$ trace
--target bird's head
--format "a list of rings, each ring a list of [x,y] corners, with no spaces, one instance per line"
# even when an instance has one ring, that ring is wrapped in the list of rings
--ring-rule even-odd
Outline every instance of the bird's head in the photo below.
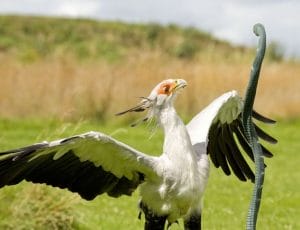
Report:
[[[117,115],[122,115],[128,112],[140,112],[149,109],[149,111],[148,116],[144,119],[146,120],[154,115],[160,110],[172,104],[178,93],[179,90],[187,86],[187,82],[185,80],[181,79],[168,79],[161,82],[157,85],[153,89],[148,97],[142,97],[141,101],[137,106],[116,114]]]

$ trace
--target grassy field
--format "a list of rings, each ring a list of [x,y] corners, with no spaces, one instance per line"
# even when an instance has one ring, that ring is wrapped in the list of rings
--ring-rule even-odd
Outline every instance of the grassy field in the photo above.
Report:
[[[78,196],[64,190],[24,182],[16,186],[6,187],[0,190],[0,228],[11,229],[141,229],[143,221],[138,220],[138,211],[137,207],[138,193],[134,193],[133,197],[122,197],[118,199],[114,199],[105,195],[98,197],[94,200],[89,202],[83,200]],[[268,131],[279,139],[279,144],[275,146],[268,146],[275,154],[274,159],[267,159],[266,178],[260,215],[258,221],[258,229],[286,229],[290,230],[299,229],[300,225],[298,218],[300,214],[299,208],[300,202],[299,185],[300,172],[297,168],[300,162],[300,156],[297,151],[300,149],[299,138],[300,119],[280,122],[273,127],[266,127]],[[111,134],[116,138],[125,142],[143,151],[153,154],[159,154],[161,150],[162,135],[159,131],[149,140],[151,132],[144,126],[133,128],[125,125],[103,124],[95,122],[66,123],[47,120],[22,120],[0,120],[0,128],[1,132],[0,141],[2,150],[19,146],[43,140],[47,137],[51,139],[91,130],[96,130]],[[204,229],[244,229],[246,216],[252,189],[252,184],[239,182],[235,177],[226,177],[221,171],[212,167],[212,171],[205,197],[204,204],[203,223]],[[175,225],[170,229],[180,229],[182,222],[179,226]]]

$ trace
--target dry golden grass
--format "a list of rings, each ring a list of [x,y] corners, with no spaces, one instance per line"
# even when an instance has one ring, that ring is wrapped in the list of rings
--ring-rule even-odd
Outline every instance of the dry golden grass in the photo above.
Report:
[[[216,97],[222,93],[235,88],[243,95],[249,77],[249,73],[252,61],[233,62],[225,61],[208,61],[201,57],[191,60],[181,60],[164,55],[158,51],[135,54],[116,63],[109,63],[99,60],[81,62],[72,57],[60,55],[55,58],[42,59],[32,63],[21,63],[8,55],[0,54],[0,117],[50,117],[68,119],[83,117],[91,117],[106,118],[119,111],[137,103],[139,96],[147,96],[153,86],[163,79],[177,77],[186,79],[189,85],[183,92],[177,103],[180,111],[186,116],[190,116],[198,111]],[[264,63],[261,75],[255,109],[265,114],[277,117],[296,117],[300,115],[300,88],[300,63]]]

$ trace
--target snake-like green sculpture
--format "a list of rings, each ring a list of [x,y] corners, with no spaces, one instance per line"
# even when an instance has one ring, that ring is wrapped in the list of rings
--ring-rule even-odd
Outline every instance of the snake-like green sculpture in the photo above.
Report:
[[[265,52],[266,46],[266,35],[264,27],[262,24],[255,24],[253,28],[255,35],[259,37],[257,52],[253,64],[250,75],[250,78],[248,86],[245,97],[245,102],[242,116],[243,124],[245,132],[253,153],[255,162],[255,183],[252,198],[248,212],[246,230],[256,230],[256,223],[260,205],[263,185],[265,168],[264,164],[264,160],[261,146],[258,141],[258,137],[253,124],[252,119],[252,113],[253,107],[256,91],[258,81],[261,67]]]

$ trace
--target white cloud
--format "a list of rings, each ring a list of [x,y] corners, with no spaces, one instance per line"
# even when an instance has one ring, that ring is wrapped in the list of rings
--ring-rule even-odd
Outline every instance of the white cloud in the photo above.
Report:
[[[74,17],[96,17],[100,10],[101,2],[96,0],[84,0],[86,1],[78,0],[54,0],[50,1],[42,0],[11,0],[9,1],[1,2],[0,12],[3,13],[29,14],[42,15],[54,15]]]
[[[122,20],[133,22],[157,22],[165,24],[170,23],[175,23],[187,26],[194,26],[203,29],[212,33],[216,36],[240,44],[253,44],[257,41],[252,32],[252,27],[256,22],[260,22],[264,24],[266,28],[269,40],[276,41],[283,45],[289,54],[300,56],[300,1],[296,0],[287,0],[283,1],[279,0],[246,0],[242,1],[238,0],[215,0],[211,1],[197,0],[118,0],[54,0],[50,1],[42,0],[9,0],[1,2],[0,13],[38,14],[43,15],[55,15],[73,17],[85,17],[101,19]]]
[[[98,1],[91,0],[85,1],[79,1],[81,0],[74,1],[68,0],[70,1],[60,1],[60,2],[57,6],[57,7],[53,13],[57,15],[63,15],[73,17],[90,17],[92,16],[97,17],[100,12],[100,6],[101,6]]]

